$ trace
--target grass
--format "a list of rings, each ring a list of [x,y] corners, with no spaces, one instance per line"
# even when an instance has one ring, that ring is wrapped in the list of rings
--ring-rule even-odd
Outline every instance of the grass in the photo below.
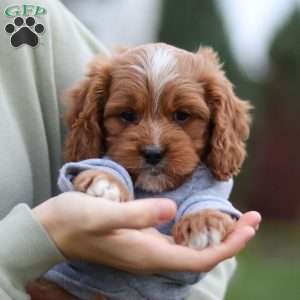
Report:
[[[232,281],[227,294],[226,300],[300,300],[300,224],[288,223],[268,223],[261,226],[259,233],[255,239],[238,257],[239,266],[236,273]]]

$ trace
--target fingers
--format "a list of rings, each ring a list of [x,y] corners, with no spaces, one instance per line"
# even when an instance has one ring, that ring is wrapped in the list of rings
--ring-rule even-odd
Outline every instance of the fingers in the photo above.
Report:
[[[229,236],[219,245],[215,247],[211,247],[203,250],[201,254],[206,256],[206,261],[205,263],[207,271],[211,269],[218,263],[226,259],[234,256],[238,254],[246,245],[248,241],[252,239],[255,235],[257,229],[261,221],[261,217],[259,213],[254,211],[244,213],[241,217],[237,222],[233,230]]]
[[[175,262],[172,266],[175,271],[178,270],[186,269],[186,271],[201,272],[205,272],[209,271],[222,261],[236,255],[246,246],[247,242],[255,236],[256,230],[261,220],[261,216],[256,212],[248,212],[241,216],[240,220],[236,224],[235,228],[227,238],[227,239],[217,246],[205,248],[204,250],[198,251],[179,246],[173,246],[173,250],[177,247],[176,252],[173,253],[174,257],[171,259]],[[165,257],[165,261],[169,262],[172,256],[170,249],[168,251],[168,256]]]
[[[116,203],[105,201],[106,202],[99,205],[102,210],[102,215],[104,208],[109,211],[105,214],[109,216],[109,221],[104,225],[102,221],[102,226],[107,225],[104,227],[111,229],[129,228],[140,229],[154,226],[159,224],[168,222],[174,218],[176,214],[176,206],[173,201],[166,199],[146,199],[144,200],[132,201],[124,203]]]
[[[170,221],[175,217],[177,208],[175,203],[172,200],[159,198],[138,200],[120,203],[112,201],[99,197],[93,197],[84,193],[74,192],[69,192],[63,194],[58,197],[56,202],[58,207],[57,210],[66,212],[60,208],[63,206],[68,206],[68,210],[67,211],[69,219],[72,218],[77,223],[83,224],[86,230],[99,234],[104,233],[116,229],[140,229],[150,227]],[[71,202],[73,210],[69,206]]]
[[[164,259],[165,263],[170,263],[170,265],[165,265],[164,268],[169,268],[173,271],[182,271],[203,272],[207,272],[214,268],[217,264],[226,259],[232,257],[236,255],[244,248],[246,244],[255,234],[255,231],[252,227],[246,226],[233,232],[228,238],[228,239],[218,246],[206,248],[203,250],[199,251],[177,245],[169,246],[166,257]],[[162,255],[162,252],[159,254]]]
[[[258,212],[254,211],[250,211],[242,215],[235,225],[235,228],[240,228],[246,226],[250,226],[254,228],[254,229],[258,229],[259,225],[261,221],[261,216]]]
[[[232,257],[236,255],[246,246],[247,242],[253,238],[255,234],[254,228],[250,226],[245,226],[240,228],[239,228],[232,232],[225,241],[216,247],[210,249],[206,249],[207,251],[210,250],[207,254],[207,264],[208,270],[212,268],[218,263],[228,258]]]
[[[245,245],[247,241],[253,237],[255,232],[252,227],[247,226],[236,231],[221,245],[214,247],[207,248],[201,251],[194,250],[190,248],[173,244],[167,239],[153,234],[145,233],[138,231],[128,230],[120,231],[116,236],[109,236],[105,243],[111,249],[110,256],[104,261],[118,268],[133,272],[142,273],[165,272],[169,271],[190,272],[208,272],[220,262],[237,254]],[[119,244],[119,248],[125,249],[123,254],[125,256],[120,261],[120,254],[115,252],[115,244]]]

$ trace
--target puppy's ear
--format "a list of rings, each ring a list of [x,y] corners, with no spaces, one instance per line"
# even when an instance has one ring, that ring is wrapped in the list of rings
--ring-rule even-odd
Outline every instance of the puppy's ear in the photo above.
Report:
[[[252,108],[249,102],[240,100],[234,93],[232,85],[223,72],[217,54],[210,48],[200,48],[197,55],[200,60],[201,70],[200,81],[204,88],[205,92],[205,98],[209,107],[211,112],[209,145],[206,162],[216,179],[221,180],[227,180],[234,175],[237,175],[244,160],[246,155],[245,142],[249,134],[250,119],[249,110]]]
[[[65,115],[66,124],[69,130],[65,141],[64,154],[65,161],[77,161],[90,158],[95,158],[101,156],[104,152],[102,124],[102,119],[104,106],[109,95],[109,90],[111,78],[111,66],[109,62],[97,57],[90,65],[89,72],[86,79],[80,82],[66,94],[67,108]]]

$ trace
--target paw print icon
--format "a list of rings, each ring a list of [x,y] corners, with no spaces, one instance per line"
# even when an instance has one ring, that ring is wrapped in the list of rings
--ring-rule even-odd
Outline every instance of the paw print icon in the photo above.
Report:
[[[27,17],[26,19],[21,17],[16,17],[13,23],[10,23],[6,25],[5,30],[7,33],[11,35],[11,45],[14,47],[18,47],[24,44],[26,44],[32,47],[34,47],[38,45],[39,41],[39,37],[43,32],[44,34],[45,28],[43,24],[37,23],[33,17]]]

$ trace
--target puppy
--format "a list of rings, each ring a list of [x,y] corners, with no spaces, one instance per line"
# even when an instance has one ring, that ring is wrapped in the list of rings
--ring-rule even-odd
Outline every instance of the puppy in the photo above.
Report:
[[[241,100],[235,95],[231,84],[222,70],[217,54],[211,48],[200,48],[196,54],[160,43],[146,45],[122,51],[109,58],[97,58],[92,62],[87,78],[70,91],[66,120],[69,130],[65,146],[65,160],[75,162],[87,159],[106,156],[126,169],[130,176],[136,189],[155,194],[174,190],[188,182],[199,167],[207,168],[217,182],[226,182],[239,172],[246,155],[245,142],[249,134],[250,116],[249,118],[250,103]],[[217,209],[208,208],[189,213],[180,218],[173,227],[172,233],[176,243],[200,250],[208,246],[215,245],[223,241],[231,230],[234,220],[230,215]],[[109,172],[94,169],[84,171],[74,178],[73,183],[75,190],[115,201],[129,201],[134,197],[123,182]]]
[[[211,48],[201,48],[195,54],[161,43],[125,50],[113,57],[104,61],[99,58],[92,63],[87,79],[70,92],[71,106],[66,118],[68,126],[71,130],[66,140],[65,157],[66,161],[76,161],[106,155],[127,169],[137,188],[157,193],[176,188],[189,178],[198,165],[206,164],[217,180],[225,181],[238,174],[246,154],[244,143],[249,134],[249,114],[250,104],[237,98],[230,83],[222,70],[217,54]],[[175,242],[189,246],[192,237],[204,233],[209,236],[214,230],[220,234],[219,242],[224,239],[230,230],[233,220],[226,214],[212,210],[207,210],[184,217],[173,230]],[[80,174],[75,182],[75,188],[96,195],[90,191],[99,189],[96,184],[102,185],[103,172],[88,172]],[[123,187],[117,186],[121,193],[125,196]],[[215,240],[208,236],[207,241]],[[79,181],[85,181],[84,186]],[[121,201],[127,200],[123,197]]]

